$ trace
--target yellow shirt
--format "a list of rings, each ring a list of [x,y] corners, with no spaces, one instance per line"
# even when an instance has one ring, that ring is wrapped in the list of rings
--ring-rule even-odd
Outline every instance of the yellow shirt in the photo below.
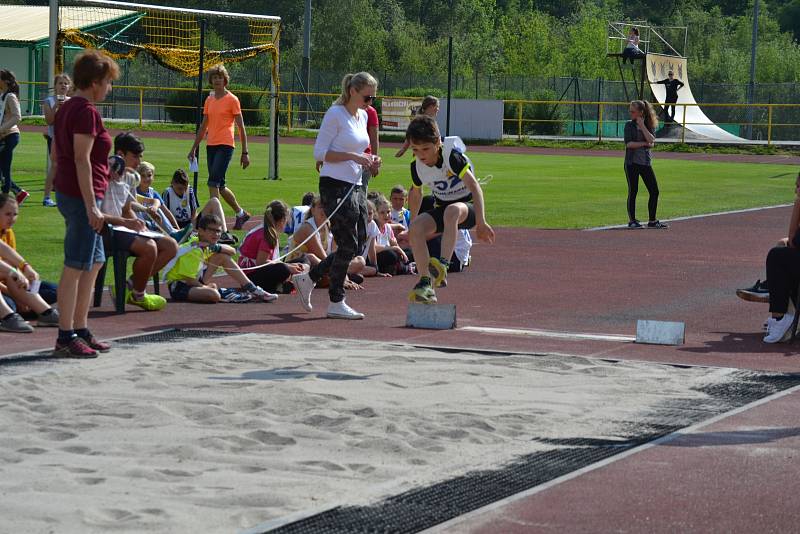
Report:
[[[16,250],[16,241],[14,231],[11,229],[7,229],[0,234],[0,239],[13,249]]]

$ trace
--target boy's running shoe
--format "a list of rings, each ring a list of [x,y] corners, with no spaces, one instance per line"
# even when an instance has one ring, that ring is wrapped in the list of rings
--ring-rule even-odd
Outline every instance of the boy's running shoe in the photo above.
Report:
[[[429,280],[425,279],[421,279],[414,287],[409,294],[409,301],[412,303],[429,304],[433,304],[437,303],[437,298]]]
[[[48,197],[43,200],[43,206],[46,207],[57,207],[57,204],[52,199]]]
[[[308,273],[301,273],[293,276],[291,280],[297,292],[298,297],[302,306],[306,311],[311,312],[313,308],[311,302],[311,293],[315,286],[315,283]]]
[[[769,302],[769,289],[767,280],[762,281],[758,280],[751,288],[737,289],[736,291],[736,295],[743,300],[754,302]]]
[[[447,275],[447,267],[437,258],[431,257],[429,261],[429,271],[432,277],[434,287],[446,287],[447,283],[446,279]]]
[[[656,220],[657,221],[651,221],[647,223],[647,228],[652,229],[666,229],[670,227],[666,224],[660,221]]]
[[[234,245],[238,243],[238,238],[237,236],[226,231],[224,231],[221,235],[218,242],[221,244]]]
[[[170,237],[176,240],[179,245],[184,243],[191,237],[193,229],[192,223],[189,223],[188,225],[181,229],[174,232],[170,233]]]
[[[137,306],[147,311],[158,311],[162,309],[166,306],[167,302],[165,298],[159,295],[149,294],[145,293],[140,300],[136,300],[133,293],[130,289],[126,289],[126,303]]]
[[[98,356],[98,352],[94,349],[88,346],[82,338],[75,336],[69,342],[63,343],[57,341],[52,355],[59,357],[80,358],[95,358]]]
[[[259,286],[256,285],[252,288],[247,290],[253,297],[264,302],[272,302],[278,299],[278,295],[268,292]]]
[[[244,303],[249,302],[253,300],[253,296],[248,292],[241,291],[237,289],[231,288],[224,288],[219,290],[222,302],[233,303]]]
[[[241,230],[246,222],[251,218],[251,214],[245,211],[243,215],[236,215],[235,222],[233,229],[236,230]]]
[[[83,342],[91,348],[99,352],[109,352],[111,349],[111,343],[101,341],[96,338],[93,334],[89,333],[87,337],[77,336],[84,341]]]

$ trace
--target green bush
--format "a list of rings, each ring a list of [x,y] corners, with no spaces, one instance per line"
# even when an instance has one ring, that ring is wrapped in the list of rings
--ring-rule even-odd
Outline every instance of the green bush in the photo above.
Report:
[[[269,100],[268,96],[261,94],[239,92],[243,90],[260,90],[253,87],[241,87],[233,85],[229,88],[238,98],[242,107],[245,126],[260,126],[268,124],[268,112]],[[166,111],[170,121],[178,123],[195,123],[196,113],[197,95],[196,91],[170,91],[166,99]],[[202,97],[204,102],[209,93],[208,89],[204,88]]]
[[[397,90],[393,96],[412,97],[424,97],[430,95],[435,96],[439,98],[444,98],[447,96],[439,89],[434,88],[416,87],[401,89]]]
[[[524,103],[522,111],[522,134],[527,135],[562,135],[566,125],[566,115],[561,106],[550,104],[532,104]],[[504,103],[504,133],[514,135],[518,133],[518,103]],[[555,101],[557,97],[552,90],[537,90],[531,98],[523,100],[539,100]],[[504,100],[522,100],[521,94],[511,91],[498,93],[498,97]]]

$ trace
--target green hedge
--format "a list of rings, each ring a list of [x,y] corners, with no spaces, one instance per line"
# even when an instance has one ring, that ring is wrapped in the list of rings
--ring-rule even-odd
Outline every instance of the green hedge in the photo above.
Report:
[[[267,96],[261,94],[237,92],[239,90],[260,90],[254,87],[242,87],[233,85],[229,88],[238,98],[242,107],[245,126],[262,126],[268,124],[268,110],[269,100]],[[193,91],[170,91],[166,99],[166,112],[171,122],[195,124],[196,114],[197,92]],[[204,89],[203,96],[203,102],[209,93],[209,89]],[[188,107],[175,107],[173,106],[190,106]]]

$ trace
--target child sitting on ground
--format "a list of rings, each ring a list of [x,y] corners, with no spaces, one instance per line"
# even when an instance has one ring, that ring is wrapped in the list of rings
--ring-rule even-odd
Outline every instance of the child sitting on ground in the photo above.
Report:
[[[306,215],[309,211],[313,202],[315,195],[313,192],[306,192],[301,199],[301,205],[293,207],[289,216],[287,219],[286,225],[283,232],[291,236],[300,226],[305,221]]]
[[[31,332],[33,327],[23,325],[24,321],[21,316],[12,317],[8,315],[16,310],[19,314],[32,313],[38,317],[37,326],[48,326],[57,327],[59,318],[58,311],[51,307],[39,294],[41,282],[39,275],[33,268],[16,250],[16,240],[11,227],[17,219],[18,205],[15,199],[6,194],[0,194],[0,231],[3,235],[0,239],[0,258],[9,268],[0,270],[0,292],[2,292],[4,307],[0,307],[0,330],[23,332]],[[55,302],[55,286],[51,284],[48,291]]]
[[[192,224],[195,218],[196,211],[200,206],[193,188],[189,186],[189,179],[184,169],[178,169],[174,172],[170,186],[164,190],[161,200],[164,206],[172,215],[178,227],[183,228]]]
[[[375,215],[376,209],[374,203],[368,199],[367,203],[369,224],[367,226],[367,238],[366,243],[360,257],[365,259],[366,265],[361,273],[365,277],[370,277],[374,276],[385,277],[392,277],[387,273],[383,273],[379,272],[376,248],[376,239],[381,234],[375,221]]]
[[[268,292],[253,283],[232,259],[236,252],[232,247],[218,243],[222,230],[222,221],[218,216],[211,214],[200,216],[197,222],[197,235],[181,246],[177,256],[165,268],[164,277],[168,284],[168,289],[173,300],[205,303],[228,302],[246,302],[255,298],[268,303],[278,299],[277,295]],[[220,290],[211,280],[213,275],[220,267],[240,285],[240,289],[236,291]]]
[[[385,273],[392,275],[401,274],[410,274],[413,270],[406,254],[398,244],[395,238],[391,223],[391,207],[388,201],[384,197],[375,204],[376,219],[378,231],[378,235],[375,239],[375,248],[377,255],[377,264],[378,272]]]
[[[411,218],[410,210],[405,207],[407,197],[407,193],[405,189],[402,185],[396,185],[391,190],[389,200],[391,204],[391,223],[392,229],[396,234],[408,229]]]
[[[283,201],[275,200],[267,206],[264,213],[263,224],[257,226],[248,232],[244,239],[240,248],[239,266],[247,270],[248,277],[257,285],[271,292],[278,292],[284,290],[284,285],[293,275],[308,271],[308,266],[302,262],[307,261],[303,256],[297,258],[294,262],[286,263],[278,261],[279,253],[279,232],[286,227],[287,220],[289,216],[289,208]]]

